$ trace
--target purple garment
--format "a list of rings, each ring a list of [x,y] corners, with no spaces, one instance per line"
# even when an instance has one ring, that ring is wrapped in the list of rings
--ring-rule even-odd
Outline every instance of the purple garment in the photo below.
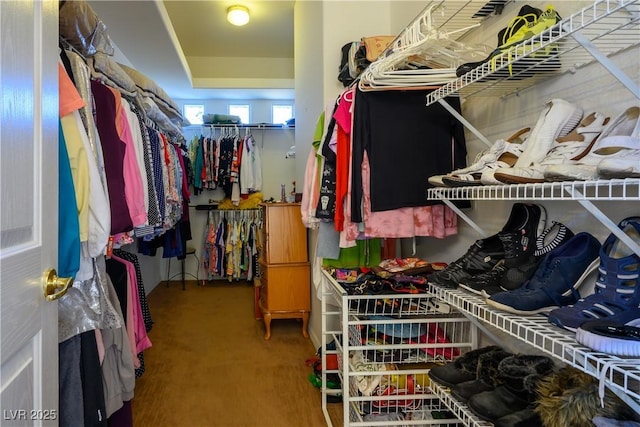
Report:
[[[125,148],[125,144],[118,135],[116,127],[116,111],[115,98],[109,89],[99,82],[91,80],[91,88],[95,101],[95,121],[101,143],[109,196],[111,216],[111,235],[132,230],[133,226],[125,196],[125,183],[123,171]]]
[[[124,401],[122,407],[115,412],[108,418],[107,423],[108,427],[133,427],[133,421],[132,406],[131,401]]]

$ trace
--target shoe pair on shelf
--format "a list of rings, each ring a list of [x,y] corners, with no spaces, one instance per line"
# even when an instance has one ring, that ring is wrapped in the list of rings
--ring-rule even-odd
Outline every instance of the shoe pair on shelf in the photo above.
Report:
[[[467,352],[453,361],[444,365],[432,368],[428,373],[431,380],[448,387],[453,397],[460,402],[464,403],[480,418],[492,422],[497,426],[510,425],[514,420],[531,423],[526,425],[542,425],[533,409],[536,397],[536,383],[553,371],[554,364],[550,358],[544,356],[509,353],[497,346],[489,346]]]
[[[640,285],[640,256],[629,248],[615,234],[611,233],[602,246],[590,233],[583,232],[576,235],[563,245],[547,254],[531,279],[518,289],[492,295],[486,300],[487,304],[504,311],[524,315],[548,312],[549,322],[567,330],[575,331],[578,342],[594,349],[620,355],[631,355],[640,356]],[[628,217],[617,225],[631,240],[640,244],[640,217]],[[581,299],[577,290],[588,275],[597,268],[598,273],[594,293]]]
[[[632,251],[622,240],[612,233],[601,247],[597,279],[595,283],[595,292],[571,305],[553,310],[549,314],[549,322],[565,329],[576,331],[576,341],[595,350],[620,356],[640,357],[640,256]],[[630,217],[621,221],[617,226],[633,241],[640,244],[640,217]]]
[[[466,168],[453,171],[445,175],[430,177],[427,182],[435,186],[501,185],[505,183],[504,174],[509,172],[541,162],[549,151],[556,138],[567,136],[580,122],[584,113],[580,107],[562,99],[555,98],[547,102],[534,127],[522,129],[506,140],[497,140],[487,154],[470,166]]]
[[[490,53],[488,57],[481,61],[462,64],[456,70],[456,75],[459,77],[481,66],[486,63],[490,62],[490,70],[494,71],[502,61],[498,61],[501,55],[506,53],[507,59],[510,63],[513,50],[526,41],[541,34],[561,21],[561,17],[556,11],[554,7],[550,5],[544,10],[539,9],[525,4],[504,29],[499,31],[496,49]],[[519,71],[525,71],[535,66],[537,62],[545,62],[547,68],[559,68],[559,62],[553,58],[552,53],[557,52],[557,47],[552,44],[534,54],[529,58],[523,58],[518,62],[509,64],[508,75],[504,76],[493,75],[484,79],[492,79],[512,76]],[[522,54],[526,51],[522,49],[517,53]],[[538,47],[533,43],[532,48]],[[526,73],[523,77],[529,76]]]
[[[435,285],[450,288],[456,288],[468,278],[492,271],[500,262],[504,267],[504,272],[513,268],[519,268],[529,261],[535,250],[534,242],[546,225],[546,211],[541,206],[534,204],[514,203],[508,220],[500,232],[484,239],[477,240],[462,257],[451,263],[444,269],[427,276],[427,280]]]
[[[593,112],[584,117],[582,108],[567,101],[556,98],[547,102],[532,130],[523,129],[506,140],[497,140],[488,152],[467,168],[456,170],[444,175],[430,177],[428,181],[435,186],[462,186],[514,184],[569,180],[586,180],[640,177],[640,106],[629,107],[612,120],[598,112]]]
[[[532,157],[521,156],[512,168],[498,168],[494,174],[495,178],[504,183],[535,183],[547,181],[570,180],[594,180],[600,178],[621,178],[640,177],[640,107],[634,106],[628,108],[611,121],[600,113],[594,112],[585,117],[571,133],[551,139],[550,145],[539,144],[537,137],[532,136],[531,144],[538,147],[538,153]],[[557,109],[553,114],[566,115],[571,114],[572,105],[565,102],[561,109]],[[545,126],[546,119],[541,116],[538,122]],[[577,106],[572,110],[577,112]]]
[[[497,263],[492,270],[475,276],[471,276],[461,280],[460,287],[471,292],[485,297],[486,298],[499,292],[515,290],[520,287],[531,277],[546,254],[564,244],[572,238],[575,234],[565,225],[556,221],[552,221],[552,224],[537,237],[535,243],[535,248],[533,254],[519,265],[514,267],[508,268],[503,261]]]

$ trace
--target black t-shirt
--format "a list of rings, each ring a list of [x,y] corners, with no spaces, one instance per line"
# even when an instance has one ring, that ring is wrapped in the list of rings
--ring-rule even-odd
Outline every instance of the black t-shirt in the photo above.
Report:
[[[463,125],[439,103],[426,106],[427,90],[396,90],[363,92],[358,89],[355,96],[354,111],[352,165],[354,171],[360,171],[365,149],[369,159],[371,175],[371,211],[384,211],[407,207],[416,207],[436,204],[441,202],[427,200],[426,195],[429,185],[427,180],[430,176],[443,174],[466,165],[466,148]],[[361,222],[362,179],[360,172],[352,174],[352,221]],[[460,113],[460,102],[458,97],[450,97],[445,100]]]

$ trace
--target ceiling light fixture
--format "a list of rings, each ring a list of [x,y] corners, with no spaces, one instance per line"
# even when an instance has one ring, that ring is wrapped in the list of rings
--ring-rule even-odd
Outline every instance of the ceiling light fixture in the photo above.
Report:
[[[230,24],[237,26],[242,26],[247,24],[250,19],[249,10],[247,7],[239,5],[235,5],[227,8],[227,19]]]

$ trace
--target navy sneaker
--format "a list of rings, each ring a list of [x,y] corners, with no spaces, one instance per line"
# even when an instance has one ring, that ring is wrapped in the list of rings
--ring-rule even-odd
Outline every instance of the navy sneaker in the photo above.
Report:
[[[535,249],[532,256],[519,265],[509,268],[500,278],[499,286],[503,292],[516,289],[523,285],[534,273],[545,255],[568,241],[575,234],[566,226],[558,221],[553,221],[551,226],[544,230],[536,239]]]
[[[599,251],[601,246],[598,240],[587,232],[581,232],[576,235],[565,244],[548,253],[543,260],[531,279],[518,289],[511,291],[497,293],[487,299],[487,304],[499,309],[513,313],[526,315],[549,311],[555,308],[575,303],[579,298],[578,288],[584,280],[597,266]]]
[[[640,257],[636,254],[612,233],[608,236],[600,251],[600,259],[594,294],[590,295],[571,306],[559,308],[550,312],[548,321],[562,328],[574,331],[585,322],[595,320],[606,320],[624,324],[636,318],[640,304]],[[640,217],[631,217],[623,220],[618,224],[619,228],[634,241],[640,243]]]

